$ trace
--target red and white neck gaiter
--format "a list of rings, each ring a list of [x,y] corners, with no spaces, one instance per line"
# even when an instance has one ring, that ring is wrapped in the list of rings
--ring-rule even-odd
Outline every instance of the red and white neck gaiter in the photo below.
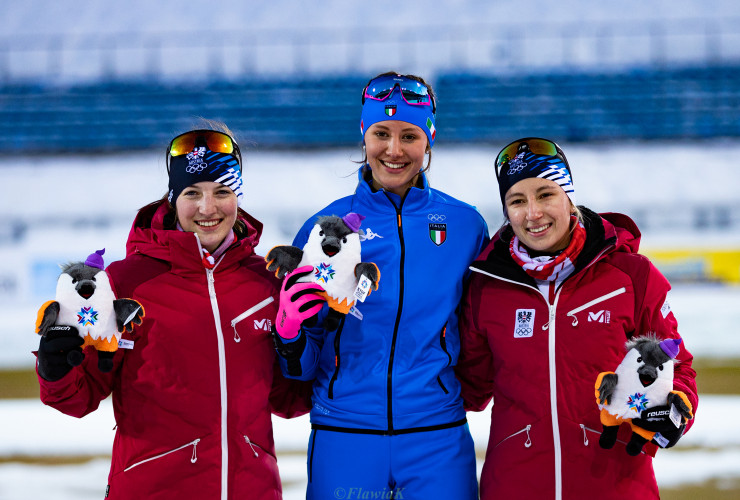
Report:
[[[571,274],[575,267],[575,260],[585,245],[586,233],[584,226],[575,216],[571,216],[571,225],[573,229],[569,245],[559,254],[552,256],[547,255],[534,257],[530,256],[526,248],[515,235],[510,242],[509,249],[512,257],[517,264],[521,266],[526,273],[537,280],[544,281],[559,281]]]

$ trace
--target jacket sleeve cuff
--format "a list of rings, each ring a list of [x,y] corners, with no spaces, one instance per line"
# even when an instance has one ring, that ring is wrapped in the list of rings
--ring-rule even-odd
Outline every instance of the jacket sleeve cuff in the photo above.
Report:
[[[306,346],[306,336],[302,329],[297,337],[293,339],[288,340],[281,338],[273,325],[271,330],[274,344],[278,355],[286,361],[287,365],[287,374],[296,377],[302,375],[302,369],[300,361]]]

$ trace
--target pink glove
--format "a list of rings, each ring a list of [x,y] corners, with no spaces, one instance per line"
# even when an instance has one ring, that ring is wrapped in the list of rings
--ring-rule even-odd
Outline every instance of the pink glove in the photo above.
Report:
[[[318,313],[321,309],[326,299],[316,293],[323,292],[323,288],[315,282],[297,282],[297,280],[314,272],[312,266],[304,266],[293,271],[285,276],[279,298],[279,307],[276,322],[276,329],[281,338],[289,340],[298,336],[302,322]]]

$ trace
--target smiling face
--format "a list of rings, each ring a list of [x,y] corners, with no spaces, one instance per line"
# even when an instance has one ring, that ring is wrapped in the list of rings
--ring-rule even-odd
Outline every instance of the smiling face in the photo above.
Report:
[[[209,182],[199,182],[184,189],[178,197],[175,205],[178,221],[183,229],[197,234],[203,247],[210,252],[214,251],[228,235],[235,223],[237,216],[238,203],[236,194],[229,188],[221,183]]]
[[[367,161],[372,171],[373,185],[376,189],[384,189],[402,197],[407,189],[415,183],[416,178],[423,166],[428,140],[422,129],[417,126],[403,121],[388,120],[375,123],[365,132],[365,141]]]
[[[567,247],[570,241],[570,220],[572,205],[569,198],[560,186],[552,181],[540,178],[527,178],[518,182],[507,191],[504,199],[505,209],[514,233],[525,246],[534,251],[546,253],[554,253]]]

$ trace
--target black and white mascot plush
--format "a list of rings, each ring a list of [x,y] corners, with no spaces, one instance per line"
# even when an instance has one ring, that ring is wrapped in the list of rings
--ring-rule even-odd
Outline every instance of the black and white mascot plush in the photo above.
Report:
[[[268,270],[275,272],[276,276],[281,279],[287,274],[300,267],[311,265],[314,272],[298,281],[312,281],[319,284],[330,308],[329,314],[325,320],[324,327],[328,330],[335,329],[343,315],[347,314],[358,300],[364,300],[366,294],[373,290],[377,290],[380,277],[380,271],[375,263],[361,261],[361,238],[365,233],[359,228],[364,216],[351,212],[343,217],[335,216],[320,216],[311,231],[303,249],[292,246],[276,246],[268,252],[265,258]],[[365,296],[357,290],[366,290]]]
[[[601,447],[608,449],[613,447],[616,441],[619,427],[622,422],[628,422],[632,429],[632,436],[626,447],[627,454],[637,456],[646,442],[653,440],[661,446],[667,445],[671,439],[650,430],[650,419],[666,422],[669,415],[675,428],[668,427],[677,440],[685,427],[686,420],[693,418],[692,407],[685,393],[673,390],[673,380],[675,359],[678,354],[681,339],[669,339],[661,340],[649,335],[634,338],[626,343],[627,353],[614,372],[603,372],[599,374],[595,385],[597,402],[601,410],[600,417],[604,429],[599,442]],[[641,425],[637,425],[633,420],[640,419]]]
[[[45,335],[56,325],[70,325],[76,328],[80,337],[84,339],[83,348],[91,344],[98,352],[98,368],[103,372],[109,372],[113,365],[113,357],[118,347],[120,333],[133,330],[134,324],[141,324],[144,313],[143,307],[136,300],[124,298],[116,299],[112,290],[107,274],[104,270],[103,256],[105,248],[92,254],[83,262],[75,262],[64,265],[58,279],[55,299],[45,302],[37,314],[36,332],[41,335]],[[79,365],[84,357],[80,351],[70,351],[67,358],[70,365],[75,366]]]

